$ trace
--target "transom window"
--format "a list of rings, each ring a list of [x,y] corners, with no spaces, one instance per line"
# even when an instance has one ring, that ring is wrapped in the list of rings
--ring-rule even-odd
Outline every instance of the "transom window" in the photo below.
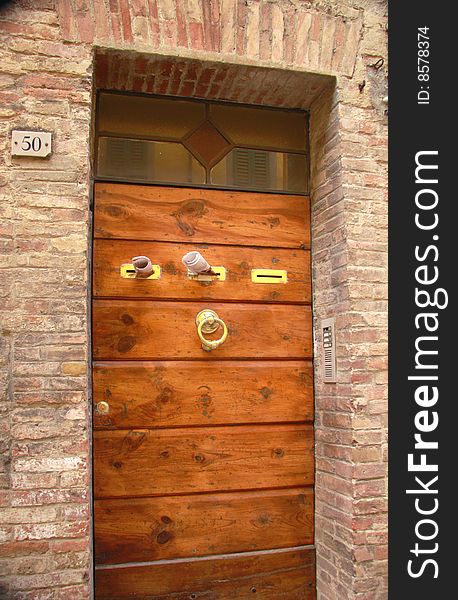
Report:
[[[96,179],[101,180],[148,183],[306,194],[308,189],[307,114],[302,111],[274,109],[233,104],[106,92],[99,92],[97,109],[97,134]]]

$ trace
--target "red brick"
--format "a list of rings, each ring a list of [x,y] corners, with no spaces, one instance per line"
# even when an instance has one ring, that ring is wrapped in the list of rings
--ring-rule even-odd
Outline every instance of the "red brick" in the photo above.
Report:
[[[18,491],[14,492],[11,500],[13,506],[38,505],[72,503],[87,503],[88,497],[88,493],[86,490],[76,489],[42,489],[44,490],[22,491]]]
[[[176,47],[177,43],[177,34],[178,36],[177,28],[177,24],[176,20],[168,19],[162,19],[161,24],[162,42],[164,46],[169,47]]]
[[[150,22],[151,31],[152,37],[152,42],[155,47],[159,46],[160,40],[160,30],[157,4],[157,0],[147,0],[149,8]]]
[[[382,497],[386,497],[386,484],[384,480],[372,480],[368,481],[358,482],[355,486],[354,497],[357,499],[361,498]]]
[[[386,498],[373,498],[367,499],[357,500],[354,504],[355,514],[359,514],[364,515],[374,513],[379,514],[379,513],[387,510],[387,502]]]
[[[14,542],[0,544],[0,558],[11,557],[15,557],[36,554],[46,553],[49,549],[49,541],[24,541],[20,542],[16,541]]]
[[[94,20],[94,34],[97,39],[101,39],[109,40],[111,37],[111,22],[110,15],[105,2],[93,2]]]
[[[270,58],[271,54],[272,30],[271,32],[272,24],[272,6],[269,4],[261,4],[260,27],[260,51],[259,56],[261,60],[267,60]]]
[[[78,29],[78,39],[85,43],[89,43],[93,41],[94,37],[95,28],[95,24],[93,16],[90,11],[89,7],[87,5],[83,5],[76,13],[76,18]]]
[[[54,538],[80,538],[87,535],[89,530],[89,525],[87,520],[83,521],[77,521],[66,523],[53,523],[17,525],[15,528],[15,535],[18,540],[48,540]]]
[[[113,38],[116,43],[121,43],[123,38],[122,29],[122,23],[120,15],[117,11],[112,10],[111,15],[111,26]],[[117,0],[110,0],[110,5],[114,3],[117,7]]]
[[[296,26],[297,28],[296,12],[291,4],[285,7],[284,13],[285,25],[284,29],[283,52],[283,59],[286,64],[292,64],[294,60],[295,47],[296,41]]]
[[[81,552],[87,550],[87,539],[69,539],[67,540],[53,540],[50,542],[50,546],[53,552],[60,553],[77,552]]]
[[[154,75],[150,75],[147,79],[146,88],[145,92],[151,93],[155,91],[156,91],[156,79]]]
[[[196,50],[200,50],[204,49],[204,35],[202,23],[193,22],[189,22],[188,26],[189,30],[189,36],[190,46]]]
[[[211,52],[216,52],[220,51],[220,41],[219,8],[219,4],[220,0],[208,0],[202,3],[203,15],[203,24],[205,45],[205,49]]]
[[[145,17],[149,15],[147,13],[146,6],[147,0],[130,0],[130,8],[132,16],[141,16]]]
[[[132,26],[128,0],[118,0],[120,9],[122,28],[123,38],[124,42],[131,43],[133,42]]]
[[[75,39],[76,33],[76,22],[71,0],[60,0],[57,5],[59,13],[62,34],[64,39],[71,40]]]
[[[187,47],[188,45],[187,25],[185,12],[180,2],[176,2],[176,16],[177,38],[177,45],[181,47]]]
[[[100,88],[106,88],[108,82],[109,68],[108,58],[107,55],[99,54],[96,61],[96,69],[95,73],[96,81],[96,85]]]
[[[86,583],[81,585],[73,586],[68,586],[61,588],[56,589],[55,594],[52,600],[83,600],[90,599],[91,595],[89,587]]]
[[[236,53],[240,55],[244,54],[246,50],[246,40],[245,31],[247,15],[247,3],[243,0],[236,0]]]
[[[170,60],[166,61],[162,61],[160,64],[160,73],[161,77],[170,77],[174,68],[174,62]]]
[[[169,84],[168,92],[173,95],[177,95],[179,90],[181,86],[182,79],[184,75],[185,71],[185,64],[177,62],[174,66],[172,78],[171,76]]]
[[[132,91],[137,92],[142,92],[144,91],[145,79],[144,77],[137,76],[132,79]]]
[[[189,96],[193,94],[195,86],[195,82],[183,82],[180,88],[179,89],[179,95],[184,96]]]

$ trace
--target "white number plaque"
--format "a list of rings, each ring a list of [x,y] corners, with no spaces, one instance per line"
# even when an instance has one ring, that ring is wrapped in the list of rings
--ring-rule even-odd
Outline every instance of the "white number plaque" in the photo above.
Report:
[[[52,152],[52,135],[50,132],[34,131],[24,131],[12,130],[12,156],[18,156],[41,157],[47,157]]]

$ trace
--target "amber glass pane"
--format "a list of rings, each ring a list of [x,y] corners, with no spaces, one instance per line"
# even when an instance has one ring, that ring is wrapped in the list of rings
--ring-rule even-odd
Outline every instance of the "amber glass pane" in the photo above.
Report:
[[[217,127],[236,145],[284,150],[301,151],[306,151],[306,122],[304,113],[219,104],[211,104],[210,109],[211,118]]]
[[[235,148],[218,163],[211,171],[211,184],[223,187],[232,187],[240,189],[251,189],[282,192],[307,193],[307,160],[304,155],[278,152],[273,152],[241,148]]]
[[[161,99],[130,95],[101,93],[99,97],[98,110],[99,115],[98,126],[99,133],[107,133],[117,135],[136,136],[158,138],[164,137],[179,140],[205,119],[205,105],[201,103],[178,100]]]
[[[97,177],[106,179],[115,180],[145,182],[181,183],[205,184],[205,169],[200,164],[182,144],[171,142],[158,142],[117,138],[100,137],[98,146]]]

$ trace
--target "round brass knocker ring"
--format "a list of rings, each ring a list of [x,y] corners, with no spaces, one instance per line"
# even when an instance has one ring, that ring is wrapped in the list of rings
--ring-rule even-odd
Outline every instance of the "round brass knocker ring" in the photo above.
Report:
[[[228,330],[226,325],[223,320],[218,317],[217,313],[208,309],[199,312],[196,317],[197,333],[202,345],[202,348],[206,351],[214,350],[224,343],[228,334]],[[214,333],[219,327],[222,327],[223,333],[219,339],[215,340],[209,340],[205,338],[204,334]]]

